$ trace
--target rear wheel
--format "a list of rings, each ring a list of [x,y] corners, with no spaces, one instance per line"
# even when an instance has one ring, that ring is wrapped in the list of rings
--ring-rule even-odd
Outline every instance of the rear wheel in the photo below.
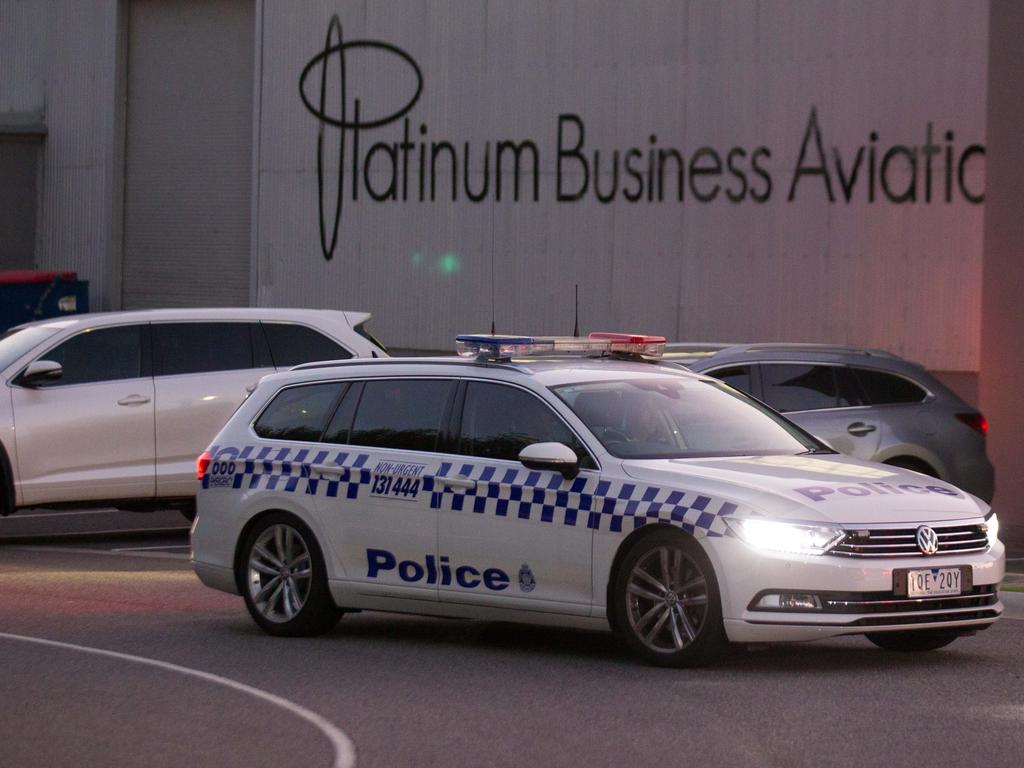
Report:
[[[631,649],[651,663],[661,666],[686,667],[704,664],[720,656],[727,646],[722,620],[719,591],[712,565],[696,540],[674,531],[663,531],[643,538],[632,547],[623,560],[615,576],[611,609],[613,616],[612,625]]]
[[[254,621],[269,634],[283,636],[307,636],[321,634],[334,627],[341,615],[333,603],[328,590],[324,560],[313,534],[305,524],[287,513],[273,513],[260,520],[247,535],[243,548],[242,567],[243,593],[246,605]]]
[[[922,652],[934,650],[947,646],[959,637],[959,633],[945,630],[924,630],[926,631],[904,632],[874,633],[866,635],[867,639],[877,646],[886,650],[901,652]]]

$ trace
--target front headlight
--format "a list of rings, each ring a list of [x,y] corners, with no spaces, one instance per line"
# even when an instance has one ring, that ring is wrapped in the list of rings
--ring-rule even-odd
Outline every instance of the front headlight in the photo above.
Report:
[[[998,541],[999,525],[998,517],[994,511],[985,521],[989,547],[994,547]]]
[[[845,531],[840,527],[793,524],[754,518],[725,518],[728,525],[741,539],[755,548],[773,551],[817,555],[822,555],[843,538]]]

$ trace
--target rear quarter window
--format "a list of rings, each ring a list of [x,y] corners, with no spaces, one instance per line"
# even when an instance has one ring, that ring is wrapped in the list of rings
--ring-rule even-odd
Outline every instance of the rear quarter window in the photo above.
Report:
[[[919,403],[925,400],[927,393],[924,389],[912,382],[899,376],[876,370],[860,368],[853,369],[868,404],[874,405]]]
[[[263,322],[262,324],[270,350],[273,363],[277,368],[286,368],[304,363],[328,360],[341,360],[353,357],[352,353],[325,335],[309,327],[290,323]]]

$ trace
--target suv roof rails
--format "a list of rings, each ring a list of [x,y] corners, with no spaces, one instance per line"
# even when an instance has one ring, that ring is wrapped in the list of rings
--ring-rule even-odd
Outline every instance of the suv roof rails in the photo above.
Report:
[[[791,342],[764,342],[760,343],[729,344],[711,343],[673,343],[666,346],[666,357],[699,357],[720,354],[727,355],[760,352],[809,352],[843,354],[852,354],[899,359],[897,355],[884,350],[853,345]]]

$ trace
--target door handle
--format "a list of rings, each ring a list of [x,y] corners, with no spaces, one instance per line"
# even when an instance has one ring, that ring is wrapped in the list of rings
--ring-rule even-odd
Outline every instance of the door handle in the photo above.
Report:
[[[873,425],[858,421],[850,424],[847,429],[848,433],[855,436],[863,436],[875,431],[876,427]]]
[[[150,402],[150,398],[139,394],[133,394],[117,400],[117,404],[123,406],[134,406],[146,404]]]
[[[472,489],[476,487],[476,481],[468,478],[459,478],[441,478],[441,483],[447,488],[453,488]]]
[[[334,480],[342,480],[348,477],[350,468],[336,465],[314,464],[310,466],[311,471],[316,473],[325,479]]]

